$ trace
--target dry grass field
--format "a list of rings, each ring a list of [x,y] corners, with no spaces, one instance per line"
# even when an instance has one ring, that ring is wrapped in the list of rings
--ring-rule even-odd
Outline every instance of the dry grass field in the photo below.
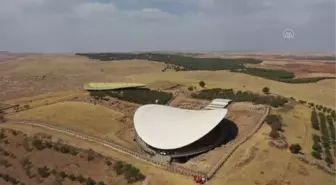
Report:
[[[100,62],[83,57],[68,55],[34,55],[18,59],[14,59],[0,62],[0,87],[7,90],[0,92],[0,100],[19,98],[23,96],[30,96],[55,91],[65,90],[82,89],[84,83],[91,82],[131,82],[135,79],[130,76],[145,73],[158,72],[166,65],[162,63],[136,60],[138,61],[129,60],[131,61],[114,62],[111,66],[111,62]]]
[[[250,139],[238,149],[235,153],[227,162],[216,175],[216,177],[208,184],[215,185],[224,184],[228,183],[234,185],[252,184],[259,185],[273,185],[294,184],[311,185],[326,184],[330,185],[335,184],[335,177],[320,170],[315,167],[306,164],[300,161],[287,150],[280,150],[276,148],[269,147],[268,143],[269,139],[268,135],[270,128],[268,125],[264,124],[262,128]],[[309,157],[311,150],[310,121],[310,111],[307,107],[301,106],[297,106],[288,113],[282,115],[284,122],[287,126],[285,128],[285,134],[289,143],[299,143],[303,148],[303,154]]]
[[[65,142],[84,149],[92,149],[104,155],[112,158],[118,160],[124,161],[133,165],[140,169],[146,176],[151,176],[148,185],[180,185],[180,184],[191,185],[195,183],[189,178],[181,175],[171,173],[164,170],[159,169],[156,167],[151,166],[138,160],[134,158],[129,157],[114,151],[115,150],[108,149],[99,145],[94,144],[57,132],[52,131],[37,127],[33,127],[26,125],[18,124],[12,123],[14,124],[1,124],[0,127],[3,128],[8,128],[17,130],[32,135],[40,133],[45,133],[51,135],[56,139],[60,139]],[[122,185],[122,183],[117,182],[116,185]]]
[[[132,138],[133,131],[130,127],[130,125],[125,123],[120,120],[126,116],[122,113],[106,107],[100,105],[96,105],[83,102],[61,102],[59,103],[53,104],[41,107],[30,109],[7,117],[15,119],[24,119],[39,120],[57,124],[64,127],[80,131],[92,135],[111,140],[120,144],[128,148],[136,151],[140,148],[132,141],[133,137]]]
[[[12,118],[35,119],[55,122],[64,126],[102,137],[108,138],[133,150],[139,150],[132,140],[134,130],[130,125],[131,116],[139,105],[112,100],[107,102],[108,107],[81,102],[63,102],[51,104],[53,102],[74,97],[85,98],[88,94],[82,90],[84,82],[126,82],[147,83],[149,87],[162,90],[167,89],[185,89],[189,86],[194,86],[200,89],[198,84],[201,79],[206,82],[206,88],[232,88],[236,90],[247,90],[260,93],[264,86],[270,87],[271,93],[319,104],[335,109],[336,105],[335,100],[336,80],[323,80],[317,83],[299,84],[291,84],[273,81],[240,73],[233,73],[226,71],[200,71],[160,72],[166,65],[162,63],[135,60],[127,61],[103,62],[89,59],[84,57],[70,55],[36,55],[27,54],[2,58],[0,65],[0,103],[29,105],[30,109],[8,116]],[[229,184],[234,185],[313,185],[317,184],[330,185],[335,184],[334,177],[314,167],[301,162],[287,150],[279,150],[268,145],[270,127],[265,124],[258,132],[235,152],[208,184],[213,185]],[[150,177],[147,185],[189,185],[194,184],[191,178],[167,172],[106,148],[55,132],[39,128],[12,123],[8,124],[0,124],[0,127],[8,127],[31,134],[42,132],[47,133],[84,149],[93,149],[107,156],[133,164]],[[310,120],[311,109],[303,105],[297,105],[287,112],[280,109],[273,109],[272,113],[281,115],[286,126],[284,134],[289,143],[298,143],[302,146],[304,155],[312,159],[310,154],[312,143],[311,134],[315,132],[311,127]],[[300,77],[316,76],[334,73],[334,64],[310,62],[282,61],[269,59],[258,67],[264,67],[290,70]],[[237,139],[252,128],[258,116],[248,113],[247,106],[236,105],[230,108],[229,118],[237,122],[240,131]],[[203,160],[203,170],[222,155],[220,148],[192,159],[188,165],[196,164]],[[201,100],[194,101],[179,97],[170,106],[201,109],[209,102]],[[100,170],[105,169],[100,162],[96,166],[87,168]],[[64,161],[61,155],[47,153]],[[112,181],[118,185],[124,185],[124,181]],[[212,158],[207,161],[201,157]],[[37,156],[48,154],[35,154]],[[62,165],[68,165],[65,161]],[[70,181],[63,184],[71,184]],[[42,106],[48,103],[51,105]]]
[[[97,185],[100,180],[106,184],[114,184],[123,185],[130,184],[124,179],[123,175],[118,175],[113,169],[113,164],[117,161],[102,156],[97,153],[93,153],[87,150],[75,149],[77,153],[63,153],[60,151],[56,151],[53,147],[40,150],[34,147],[34,144],[26,144],[33,141],[35,137],[48,142],[55,146],[64,146],[62,141],[61,144],[57,137],[50,139],[46,139],[47,135],[36,132],[13,132],[13,130],[4,129],[0,132],[3,134],[0,143],[1,162],[0,167],[0,173],[9,175],[17,180],[22,184],[31,185],[52,185],[56,184],[73,185],[77,185],[81,184],[77,177],[81,175],[85,178],[90,178],[97,182]],[[48,168],[49,174],[48,176],[44,176],[39,169],[45,166]],[[0,178],[0,184],[4,185],[15,184],[13,183],[7,182],[2,178]],[[65,177],[64,179],[60,178],[60,172],[64,172],[69,178]],[[133,185],[140,185],[142,182],[138,182]],[[73,174],[75,178],[71,179],[71,174]],[[112,164],[106,164],[107,160]],[[52,170],[56,170],[56,174],[53,173]],[[88,156],[93,157],[89,160]]]

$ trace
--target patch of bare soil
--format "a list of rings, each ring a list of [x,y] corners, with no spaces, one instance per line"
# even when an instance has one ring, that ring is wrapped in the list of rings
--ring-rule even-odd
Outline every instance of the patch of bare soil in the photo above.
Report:
[[[0,136],[0,184],[14,184],[37,185],[65,185],[69,184],[84,185],[101,185],[108,184],[125,185],[129,183],[123,175],[117,175],[115,169],[115,164],[120,162],[114,160],[106,157],[92,150],[86,150],[80,149],[53,138],[49,135],[43,134],[30,135],[17,131],[9,129],[1,129]],[[142,184],[139,181],[132,184]]]

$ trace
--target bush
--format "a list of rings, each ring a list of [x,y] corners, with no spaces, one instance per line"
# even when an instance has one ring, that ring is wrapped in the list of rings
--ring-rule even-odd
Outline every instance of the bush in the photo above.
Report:
[[[42,140],[38,139],[34,139],[32,143],[35,148],[39,150],[43,150],[45,148],[43,143]]]
[[[320,144],[318,142],[314,142],[313,147],[312,145],[312,149],[318,152],[322,152],[322,148]]]
[[[145,179],[145,176],[144,175],[140,173],[139,169],[136,168],[132,166],[132,167],[127,170],[124,174],[125,178],[129,184],[130,183],[131,183],[143,180]]]
[[[194,87],[193,86],[189,86],[188,89],[189,91],[193,91],[194,89]]]
[[[62,172],[59,172],[59,176],[64,179],[65,178],[68,176],[67,173],[63,172],[65,171],[60,171]]]
[[[325,149],[325,161],[329,164],[333,164],[334,163],[332,155],[329,149]]]
[[[314,135],[313,133],[312,138],[315,143],[320,142],[321,142],[321,139],[319,135],[315,134]]]
[[[86,185],[95,185],[96,183],[94,180],[89,177],[86,182]]]
[[[206,84],[205,83],[204,81],[200,81],[199,84],[200,87],[204,88]]]
[[[320,159],[318,160],[322,159],[321,154],[320,152],[316,151],[312,151],[311,154],[315,159]]]
[[[108,160],[106,160],[105,163],[107,166],[111,166],[112,164],[112,162]]]
[[[262,90],[263,93],[268,94],[269,94],[270,90],[269,87],[264,87]]]
[[[89,154],[87,157],[88,162],[89,161],[91,161],[95,158],[93,156]]]
[[[49,169],[45,166],[44,167],[38,168],[38,174],[43,178],[45,178],[49,176],[50,174],[50,173]]]
[[[84,183],[86,180],[81,174],[76,177],[76,178],[80,183]]]
[[[121,161],[117,161],[114,165],[113,167],[116,172],[118,175],[123,174],[124,174],[125,179],[130,183],[136,182],[144,179],[146,177],[141,173],[140,173],[139,169],[135,167],[130,164],[125,163]]]
[[[298,144],[291,144],[289,148],[291,152],[295,154],[300,153],[300,152],[302,149],[302,147]]]
[[[316,129],[314,130],[319,130],[320,129],[317,115],[317,113],[314,109],[314,111],[312,111],[311,116],[311,120],[312,128]]]
[[[75,181],[76,180],[76,176],[74,174],[70,174],[68,177],[71,181]]]
[[[101,181],[97,184],[100,185],[105,185],[105,183]]]

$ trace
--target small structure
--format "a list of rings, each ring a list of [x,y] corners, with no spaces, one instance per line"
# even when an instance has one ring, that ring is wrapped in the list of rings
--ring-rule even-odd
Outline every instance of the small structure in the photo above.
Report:
[[[207,109],[210,110],[219,109],[224,109],[233,101],[229,99],[213,99],[215,100],[211,100],[213,101],[203,109]]]

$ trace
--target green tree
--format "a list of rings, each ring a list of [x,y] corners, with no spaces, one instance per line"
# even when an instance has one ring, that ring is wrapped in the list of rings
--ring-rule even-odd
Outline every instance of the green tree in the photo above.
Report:
[[[318,142],[314,142],[313,146],[312,147],[313,150],[320,152],[322,152],[322,148],[320,144]]]
[[[321,142],[321,139],[319,135],[315,134],[314,135],[313,133],[312,138],[315,143],[317,142]]]
[[[265,87],[262,89],[263,93],[268,94],[270,93],[270,88],[269,87]]]
[[[291,144],[289,148],[291,152],[295,154],[300,153],[300,152],[302,149],[302,147],[298,144]]]
[[[204,81],[200,81],[199,84],[200,87],[204,88],[206,84],[205,83]]]

